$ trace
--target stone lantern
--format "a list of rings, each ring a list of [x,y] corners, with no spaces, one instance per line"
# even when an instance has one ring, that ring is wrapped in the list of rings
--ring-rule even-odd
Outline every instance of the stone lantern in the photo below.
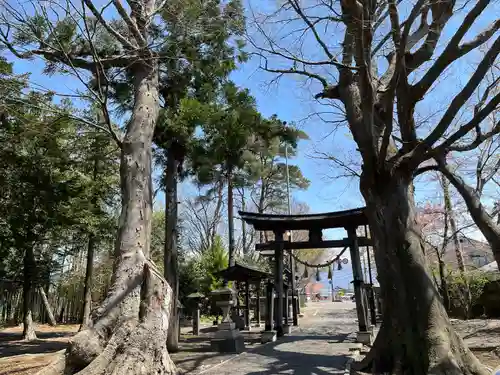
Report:
[[[240,330],[235,329],[235,325],[230,316],[231,307],[236,306],[236,292],[227,286],[213,291],[211,294],[213,301],[217,307],[221,308],[222,312],[222,322],[218,325],[218,329],[211,343],[214,349],[220,352],[238,353],[244,351],[245,347],[243,337],[239,331]]]

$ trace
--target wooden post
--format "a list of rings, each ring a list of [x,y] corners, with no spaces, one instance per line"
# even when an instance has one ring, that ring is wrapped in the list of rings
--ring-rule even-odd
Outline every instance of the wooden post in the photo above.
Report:
[[[256,298],[257,302],[256,307],[256,322],[258,327],[260,327],[260,314],[261,316],[260,307],[260,294],[261,284],[261,280],[258,280],[256,286]]]
[[[289,289],[288,285],[284,285],[284,300],[285,298],[284,305],[284,323],[287,327],[289,324]]]
[[[298,311],[297,302],[298,298],[296,286],[295,273],[295,261],[293,258],[292,254],[292,250],[290,250],[290,256],[291,278],[291,291],[292,309],[293,315],[292,320],[293,318],[293,326],[298,326]]]
[[[363,277],[356,231],[355,226],[350,228],[346,228],[350,242],[350,252],[353,271],[353,280],[355,295],[356,307],[358,318],[359,332],[367,332],[367,316],[365,304],[364,291],[363,293],[364,286]]]
[[[369,301],[370,307],[371,321],[372,325],[376,326],[376,308],[374,291],[373,284],[373,279],[372,274],[370,254],[370,250],[369,246],[366,246],[366,250],[368,267],[368,271],[370,287],[369,294]],[[368,235],[368,228],[366,224],[364,227],[364,233],[366,238],[370,237],[371,238],[372,237]]]
[[[199,331],[200,315],[200,308],[198,304],[197,303],[193,316],[193,335],[199,335]]]
[[[249,285],[250,281],[248,279],[245,284],[245,329],[248,330],[250,329],[250,294]]]
[[[283,309],[284,305],[283,286],[283,273],[284,269],[283,260],[283,231],[274,231],[275,239],[275,245],[276,243],[275,252],[275,287],[277,296],[276,317],[276,325],[277,337],[282,337],[284,333],[283,330]]]
[[[240,316],[240,293],[239,295],[240,288],[240,283],[235,281],[236,295],[237,300],[236,303],[236,312],[237,316]]]
[[[273,297],[273,286],[271,282],[268,282],[266,286],[266,305],[267,303],[266,310],[265,331],[272,331],[273,329],[274,304]]]

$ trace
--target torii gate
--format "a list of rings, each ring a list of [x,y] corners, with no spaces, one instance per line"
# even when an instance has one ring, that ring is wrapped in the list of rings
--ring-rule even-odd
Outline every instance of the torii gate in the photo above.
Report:
[[[252,226],[258,231],[272,231],[274,235],[274,241],[256,244],[256,251],[274,250],[275,266],[274,274],[275,282],[275,290],[278,298],[275,324],[278,337],[283,336],[284,297],[283,286],[284,260],[283,260],[284,250],[331,248],[345,248],[349,247],[350,251],[353,273],[353,282],[354,286],[359,329],[358,336],[358,341],[366,343],[372,342],[372,328],[369,324],[368,311],[365,300],[365,285],[363,277],[359,250],[359,246],[371,246],[372,242],[370,238],[356,236],[356,227],[369,225],[364,208],[318,214],[285,215],[267,214],[239,211],[240,218]],[[347,232],[347,238],[339,240],[322,240],[322,231],[331,228],[344,228]],[[308,241],[300,242],[291,242],[283,240],[286,231],[298,231],[300,230],[308,231],[309,235]],[[294,325],[297,325],[297,303],[294,299],[295,287],[294,267],[292,267],[292,287],[293,315]],[[369,305],[373,305],[372,297]],[[270,324],[265,324],[267,330]],[[375,315],[372,314],[372,322]],[[272,317],[267,318],[272,321]]]

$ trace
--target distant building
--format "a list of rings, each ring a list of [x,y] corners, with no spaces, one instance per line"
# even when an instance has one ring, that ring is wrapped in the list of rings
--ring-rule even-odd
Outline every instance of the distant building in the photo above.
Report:
[[[496,261],[494,261],[485,265],[480,268],[480,271],[487,272],[499,272],[498,265]]]
[[[478,269],[495,261],[491,249],[487,243],[462,236],[459,239],[459,240],[466,268],[474,269]],[[454,243],[451,239],[448,243],[444,252],[443,259],[445,263],[453,269],[457,269],[458,267]]]

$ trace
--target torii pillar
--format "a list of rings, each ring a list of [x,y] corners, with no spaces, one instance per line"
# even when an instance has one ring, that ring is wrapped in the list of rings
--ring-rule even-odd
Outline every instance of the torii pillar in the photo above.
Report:
[[[348,235],[353,275],[353,281],[354,287],[356,308],[358,319],[359,330],[357,334],[357,341],[364,344],[371,344],[373,340],[373,334],[372,327],[368,325],[368,313],[365,301],[365,291],[358,242],[356,232],[356,227],[346,228]]]
[[[284,303],[283,277],[284,267],[283,259],[284,247],[283,239],[284,233],[283,231],[274,231],[275,241],[275,281],[276,299],[277,297],[276,310],[277,310],[275,314],[276,318],[275,327],[276,327],[277,337],[281,337],[284,335],[283,324],[283,319],[284,313],[283,309]]]

